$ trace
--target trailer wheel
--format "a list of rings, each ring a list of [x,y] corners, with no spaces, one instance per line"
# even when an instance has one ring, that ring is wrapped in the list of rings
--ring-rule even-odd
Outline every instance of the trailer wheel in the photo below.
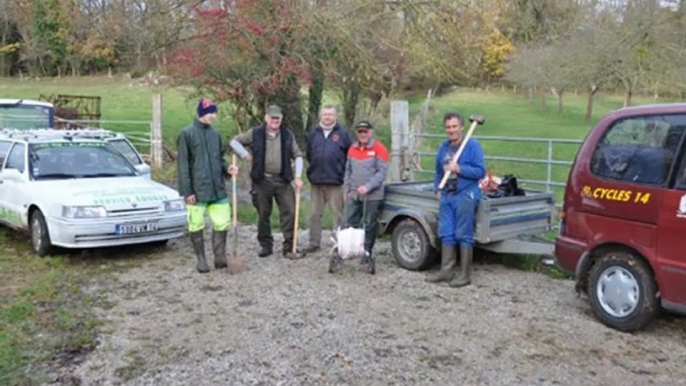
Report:
[[[410,219],[405,219],[396,226],[392,234],[392,252],[398,264],[402,267],[409,270],[421,270],[427,268],[433,261],[436,254],[435,250],[431,247],[428,236],[421,225],[417,221]]]
[[[659,310],[657,294],[657,286],[651,271],[645,262],[630,252],[620,249],[615,249],[607,252],[598,260],[590,270],[588,292],[591,304],[597,317],[606,325],[621,331],[629,332],[638,330],[646,326],[655,316]]]

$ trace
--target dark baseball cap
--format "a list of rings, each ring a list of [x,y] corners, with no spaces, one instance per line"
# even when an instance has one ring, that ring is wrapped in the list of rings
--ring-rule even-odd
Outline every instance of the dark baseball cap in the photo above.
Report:
[[[282,117],[283,115],[280,107],[276,105],[270,105],[266,110],[266,115],[273,117]]]
[[[363,120],[361,121],[360,121],[355,125],[355,129],[356,131],[363,130],[372,130],[374,129],[372,124],[369,121]]]

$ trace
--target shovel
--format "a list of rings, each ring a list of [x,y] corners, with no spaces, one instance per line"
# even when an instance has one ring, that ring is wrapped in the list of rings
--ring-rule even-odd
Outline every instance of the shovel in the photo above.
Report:
[[[300,188],[296,187],[295,194],[295,211],[294,228],[294,232],[292,248],[292,253],[295,254],[297,253],[298,236],[300,204]]]
[[[237,176],[232,176],[232,219],[233,235],[232,254],[232,258],[228,268],[230,273],[237,273],[241,271],[243,267],[244,263],[243,258],[238,256],[238,229],[237,208],[238,204],[237,199]],[[235,167],[236,163],[236,156],[234,153],[232,156],[232,163]]]

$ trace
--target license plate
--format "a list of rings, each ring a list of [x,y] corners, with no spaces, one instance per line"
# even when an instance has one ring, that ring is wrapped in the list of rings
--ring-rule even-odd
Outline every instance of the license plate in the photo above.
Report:
[[[134,234],[149,233],[158,231],[158,222],[149,222],[147,223],[119,224],[115,225],[115,233],[118,235],[127,235]]]

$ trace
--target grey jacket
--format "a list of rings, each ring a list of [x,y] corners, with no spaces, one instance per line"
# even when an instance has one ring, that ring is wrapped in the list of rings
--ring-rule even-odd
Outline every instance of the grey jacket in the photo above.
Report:
[[[389,156],[386,147],[380,142],[375,139],[371,139],[365,148],[358,142],[354,143],[348,151],[344,182],[345,191],[348,197],[354,197],[363,200],[382,200],[384,196],[384,182],[388,168]],[[366,195],[358,197],[357,188],[363,185],[367,186],[368,192]]]

